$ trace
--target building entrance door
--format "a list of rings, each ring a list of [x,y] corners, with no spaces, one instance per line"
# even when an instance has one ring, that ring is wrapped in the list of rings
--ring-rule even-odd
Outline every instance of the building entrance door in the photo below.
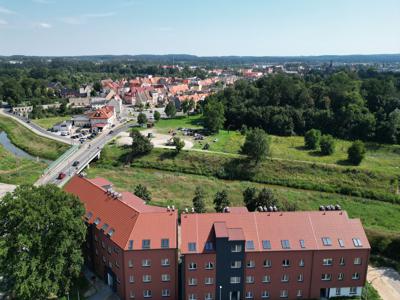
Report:
[[[234,291],[232,292],[233,291],[229,292],[229,300],[240,300],[240,291]]]

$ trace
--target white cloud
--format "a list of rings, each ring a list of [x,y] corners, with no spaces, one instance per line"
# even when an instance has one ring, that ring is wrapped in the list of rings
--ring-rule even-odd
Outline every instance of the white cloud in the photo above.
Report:
[[[52,28],[52,25],[48,23],[42,22],[36,24],[37,27],[47,29]]]
[[[6,20],[0,19],[0,25],[7,25],[8,23]]]
[[[0,13],[5,14],[15,14],[15,12],[4,7],[0,6]]]

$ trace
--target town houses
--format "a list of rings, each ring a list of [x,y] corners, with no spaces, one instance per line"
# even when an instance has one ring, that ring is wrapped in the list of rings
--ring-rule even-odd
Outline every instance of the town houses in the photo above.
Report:
[[[185,299],[189,300],[290,299],[323,299],[337,297],[361,295],[366,279],[370,250],[370,246],[361,223],[359,219],[352,219],[338,206],[329,206],[318,211],[281,212],[274,208],[261,207],[255,212],[250,212],[244,207],[226,207],[222,213],[192,213],[188,210],[182,212],[178,225],[178,211],[173,207],[161,207],[150,205],[129,192],[120,192],[115,190],[112,183],[102,178],[88,179],[80,175],[71,179],[64,189],[78,197],[85,207],[84,219],[88,228],[85,250],[86,264],[114,290],[121,299]]]

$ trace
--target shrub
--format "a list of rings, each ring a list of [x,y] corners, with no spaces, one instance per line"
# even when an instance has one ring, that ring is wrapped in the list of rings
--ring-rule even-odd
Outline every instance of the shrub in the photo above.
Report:
[[[357,140],[349,147],[348,152],[348,161],[355,165],[359,165],[364,158],[366,153],[365,146],[363,142],[359,140]]]
[[[322,133],[318,130],[316,129],[312,129],[308,131],[307,131],[304,137],[305,147],[308,149],[312,149],[314,150],[318,148],[320,144],[321,134]]]
[[[321,138],[320,142],[321,154],[326,155],[331,155],[334,153],[335,149],[335,143],[334,138],[330,135],[323,135]]]

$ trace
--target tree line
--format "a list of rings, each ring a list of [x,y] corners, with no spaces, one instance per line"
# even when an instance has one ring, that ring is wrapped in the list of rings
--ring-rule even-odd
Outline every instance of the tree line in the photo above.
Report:
[[[355,71],[336,71],[332,74],[311,72],[303,77],[295,75],[280,74],[264,77],[254,82],[242,80],[237,81],[235,85],[208,97],[202,107],[206,117],[205,124],[213,133],[223,126],[228,129],[240,129],[244,126],[250,128],[263,128],[267,133],[285,136],[296,135],[304,135],[309,129],[318,129],[324,134],[329,134],[336,137],[351,140],[374,141],[382,143],[400,143],[400,74],[378,73],[372,70],[355,72]]]

